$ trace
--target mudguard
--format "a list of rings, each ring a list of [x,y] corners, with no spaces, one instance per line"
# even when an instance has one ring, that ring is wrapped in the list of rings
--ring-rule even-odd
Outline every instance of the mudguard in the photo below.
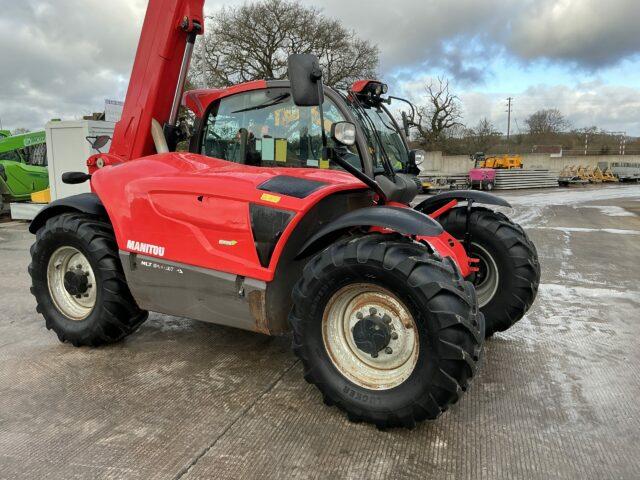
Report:
[[[439,194],[429,198],[418,204],[413,209],[427,214],[432,212],[443,206],[453,200],[466,201],[471,200],[475,203],[490,205],[494,205],[506,207],[511,207],[511,204],[502,198],[486,192],[470,190],[456,190]]]
[[[63,213],[72,212],[79,212],[94,215],[108,219],[108,215],[98,196],[93,193],[83,193],[54,201],[38,213],[29,226],[29,231],[34,234],[44,225],[49,218]]]
[[[386,206],[376,206],[358,209],[343,215],[322,228],[306,241],[296,257],[300,258],[317,251],[348,229],[354,227],[380,227],[389,229],[402,234],[429,237],[440,235],[444,231],[439,223],[424,214],[409,208]]]

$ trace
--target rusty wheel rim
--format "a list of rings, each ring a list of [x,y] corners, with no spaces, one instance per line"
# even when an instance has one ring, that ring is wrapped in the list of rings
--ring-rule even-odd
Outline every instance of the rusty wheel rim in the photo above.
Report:
[[[57,310],[71,320],[80,321],[88,317],[95,307],[97,291],[95,275],[87,258],[76,248],[69,246],[63,246],[54,251],[49,260],[47,268],[47,280],[50,296]],[[86,277],[87,290],[75,295],[70,293],[65,285],[65,275],[69,272],[73,272]]]
[[[388,290],[374,284],[360,283],[346,286],[337,291],[326,305],[322,322],[322,329],[324,346],[333,364],[342,375],[357,385],[371,390],[387,390],[401,385],[412,373],[417,362],[419,350],[419,338],[415,322],[410,312],[402,302]],[[388,329],[389,342],[376,353],[362,350],[358,345],[354,336],[354,329],[363,318],[375,320],[375,325],[385,325]]]

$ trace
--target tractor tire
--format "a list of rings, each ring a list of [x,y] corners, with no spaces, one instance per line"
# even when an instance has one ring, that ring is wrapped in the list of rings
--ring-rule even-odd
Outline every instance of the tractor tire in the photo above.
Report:
[[[97,346],[116,342],[135,331],[147,318],[148,312],[139,309],[128,288],[118,254],[118,249],[111,225],[95,217],[78,213],[65,213],[48,219],[45,225],[38,230],[35,242],[30,249],[32,260],[28,269],[32,282],[31,293],[35,296],[37,304],[36,309],[45,319],[47,329],[53,329],[61,342],[69,342],[76,346]]]
[[[474,283],[481,311],[485,317],[487,338],[495,333],[507,330],[523,317],[535,300],[539,284],[541,272],[536,249],[522,227],[509,220],[504,214],[484,208],[472,208],[470,223],[472,249],[471,256],[480,259],[480,271],[468,279]],[[437,219],[446,231],[462,242],[466,226],[466,207],[458,207],[447,212]]]
[[[335,405],[346,412],[349,420],[370,422],[381,428],[404,426],[412,429],[418,421],[437,418],[466,391],[482,357],[484,344],[484,320],[478,309],[473,286],[462,278],[454,262],[432,254],[425,246],[398,235],[373,234],[339,241],[321,252],[308,262],[293,292],[293,308],[289,318],[293,333],[293,350],[303,363],[305,380],[320,389],[326,405]]]

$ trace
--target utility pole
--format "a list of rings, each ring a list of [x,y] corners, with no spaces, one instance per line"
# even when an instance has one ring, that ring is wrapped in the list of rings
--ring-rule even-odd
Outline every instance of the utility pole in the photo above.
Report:
[[[507,103],[508,108],[507,112],[508,114],[507,135],[507,144],[508,152],[506,153],[510,153],[510,128],[511,118],[512,102],[513,98],[508,96],[507,100],[508,104]]]
[[[588,147],[589,131],[585,132],[585,136],[584,151],[584,155],[586,156],[588,151]]]

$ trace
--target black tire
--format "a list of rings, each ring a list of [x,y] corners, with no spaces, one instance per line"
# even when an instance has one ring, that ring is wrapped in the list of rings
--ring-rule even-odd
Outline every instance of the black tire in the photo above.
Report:
[[[307,265],[293,292],[293,308],[289,318],[293,333],[293,350],[303,363],[305,379],[320,390],[327,405],[335,405],[346,412],[350,420],[371,422],[380,428],[401,426],[412,428],[416,422],[437,417],[459,398],[466,389],[475,373],[483,353],[484,337],[484,321],[478,309],[472,284],[463,280],[453,262],[435,256],[424,246],[401,236],[377,234],[342,240],[315,256]],[[389,290],[407,306],[413,317],[418,331],[419,351],[414,369],[405,381],[390,389],[376,390],[362,387],[342,375],[329,356],[322,333],[323,314],[330,298],[344,286],[357,283],[374,284]]]
[[[482,247],[495,262],[499,273],[497,289],[494,295],[487,301],[479,294],[480,308],[485,317],[487,338],[495,333],[507,330],[523,317],[535,300],[540,280],[540,268],[536,248],[522,227],[509,220],[504,214],[483,208],[473,208],[470,221],[472,243]],[[437,219],[446,231],[461,241],[464,237],[466,222],[466,207],[458,207],[447,212]],[[478,248],[474,245],[472,249],[472,256],[479,253]]]
[[[32,282],[31,293],[35,296],[37,303],[36,309],[45,319],[47,329],[53,329],[61,342],[69,342],[76,346],[97,346],[118,341],[135,331],[147,318],[148,312],[139,309],[128,288],[119,258],[117,245],[111,225],[95,217],[78,213],[66,213],[48,219],[45,225],[38,230],[35,242],[30,249],[32,260],[28,269]],[[76,249],[86,257],[94,273],[96,282],[96,296],[95,305],[87,317],[81,320],[73,320],[61,312],[53,300],[48,286],[47,271],[50,257],[58,248],[68,246]]]

